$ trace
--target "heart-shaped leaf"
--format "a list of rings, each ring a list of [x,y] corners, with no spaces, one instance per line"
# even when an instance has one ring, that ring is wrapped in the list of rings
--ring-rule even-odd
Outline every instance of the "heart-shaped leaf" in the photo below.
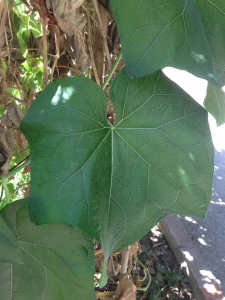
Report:
[[[19,247],[16,239],[0,215],[0,261],[3,262],[18,264],[22,263],[22,253],[20,248]]]
[[[225,8],[225,1],[193,0],[160,0],[154,1],[144,0],[140,2],[139,0],[109,0],[116,20],[118,30],[121,40],[123,57],[128,75],[132,77],[141,77],[147,75],[165,67],[170,66],[186,70],[197,76],[205,79],[216,85],[225,85],[225,56],[223,51],[220,50],[224,48]]]
[[[219,126],[225,123],[225,92],[221,89],[209,83],[207,89],[207,94],[204,100],[204,105],[209,113],[213,115],[213,116],[216,120],[218,126]]]
[[[37,224],[64,221],[79,227],[102,243],[106,259],[113,251],[131,244],[141,237],[163,217],[170,213],[191,214],[204,217],[211,197],[211,190],[213,171],[213,149],[206,111],[180,88],[160,72],[138,79],[130,79],[123,70],[118,74],[113,82],[110,94],[116,110],[116,123],[112,126],[106,119],[106,96],[99,86],[89,79],[82,77],[65,78],[51,83],[35,100],[21,124],[21,128],[28,139],[31,149],[31,180],[30,211],[32,220]]]
[[[28,203],[27,199],[23,199],[6,206],[1,212],[1,216],[17,240],[21,251],[23,254],[23,264],[19,265],[12,265],[8,263],[0,263],[0,281],[1,299],[30,299],[34,300],[39,299],[86,299],[90,300],[95,299],[95,295],[93,285],[94,265],[93,242],[79,229],[64,223],[60,223],[36,226],[29,219]]]

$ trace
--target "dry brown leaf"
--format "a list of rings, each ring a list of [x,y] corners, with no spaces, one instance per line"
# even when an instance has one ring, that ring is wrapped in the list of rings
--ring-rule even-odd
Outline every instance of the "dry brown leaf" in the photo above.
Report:
[[[19,64],[25,61],[25,58],[24,58],[19,50],[20,49],[20,45],[15,31],[12,27],[13,27],[13,22],[8,17],[12,8],[12,1],[5,0],[1,0],[0,3],[0,58],[10,56],[14,59],[13,60],[18,62]],[[12,51],[10,50],[13,49]]]
[[[28,42],[28,53],[31,54],[32,57],[37,57],[41,56],[41,55],[43,51],[43,41],[42,36],[36,37],[34,35],[31,30]]]
[[[97,272],[101,273],[102,271],[102,270],[104,263],[104,256],[103,252],[101,253],[97,256],[97,257],[95,261],[95,268]]]
[[[159,281],[163,283],[164,281],[163,282],[163,278],[162,274],[159,273],[161,272],[157,272],[156,277]]]
[[[63,0],[51,1],[46,1],[48,8],[52,6],[54,15],[58,25],[64,33],[67,41],[66,45],[66,49],[69,54],[73,60],[75,60],[76,64],[81,72],[83,72],[89,68],[90,64],[90,57],[87,50],[86,44],[85,44],[82,32],[86,22],[86,20],[83,15],[79,10],[80,6],[83,4],[84,0]]]
[[[17,130],[15,130],[14,133],[14,135],[16,139],[16,143],[18,147],[17,150],[20,151],[19,149],[21,149],[21,150],[27,147],[28,143],[25,137],[22,133],[21,131]],[[19,156],[20,156],[19,152],[18,155]]]
[[[153,267],[149,267],[148,269],[150,273],[150,274],[154,275],[156,272],[154,268]]]
[[[23,117],[23,115],[19,108],[17,106],[15,102],[13,100],[7,108],[3,116],[0,121],[0,175],[4,175],[7,174],[9,167],[10,162],[13,154],[13,148],[16,144],[16,139],[11,129],[12,128],[18,128],[21,121]]]
[[[138,289],[139,288],[142,286],[142,281],[141,281],[139,276],[137,274],[135,277],[134,283]]]
[[[154,265],[154,261],[151,257],[151,259],[147,259],[145,262],[145,265],[148,267]]]
[[[28,185],[24,190],[24,198],[28,198],[30,193],[30,182]]]
[[[133,283],[131,279],[129,279],[127,275],[124,275],[120,280],[119,284],[116,290],[115,296],[115,300],[136,300],[136,295],[137,289],[135,285]]]
[[[52,1],[48,0],[46,1],[47,7],[50,7],[50,2],[52,2],[53,12],[54,10],[54,15],[57,21],[61,20],[65,22],[66,23],[70,23],[75,27],[80,30],[82,30],[85,23],[85,22],[82,15],[79,11],[78,8],[83,4],[84,0],[56,0]],[[63,26],[67,26],[66,24]]]
[[[22,113],[14,101],[13,100],[7,108],[1,120],[1,124],[5,126],[19,128],[19,125],[23,117],[23,115]]]
[[[45,0],[30,0],[31,4],[34,8],[37,8],[40,14],[41,18],[45,19],[46,24],[53,24],[57,26],[57,23],[53,14],[49,11],[47,7],[46,2]]]
[[[134,244],[130,245],[130,249],[128,250],[130,250],[130,254],[131,256],[136,255],[137,255],[138,251],[140,250],[140,246],[139,241],[135,242]]]
[[[82,35],[81,31],[77,30],[74,30],[74,48],[76,60],[75,60],[78,67],[81,72],[85,72],[90,66],[90,61],[91,63],[90,56],[89,54],[88,54],[86,45],[84,41],[83,35]]]

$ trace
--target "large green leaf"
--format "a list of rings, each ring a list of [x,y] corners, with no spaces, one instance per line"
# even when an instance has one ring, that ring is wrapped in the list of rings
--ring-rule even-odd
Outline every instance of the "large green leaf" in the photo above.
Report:
[[[106,98],[104,92],[92,81],[83,77],[66,78],[53,82],[35,100],[21,124],[21,128],[28,139],[31,149],[31,180],[30,211],[32,220],[37,224],[64,221],[79,227],[103,244],[106,259],[113,251],[128,245],[140,238],[163,217],[170,213],[190,214],[204,216],[211,198],[211,191],[213,168],[213,147],[209,130],[206,111],[175,84],[160,72],[138,79],[129,79],[123,70],[116,77],[111,88],[111,96],[117,112],[115,125],[111,126],[106,119]]]
[[[172,66],[177,68],[186,70],[217,85],[225,85],[225,56],[224,52],[225,32],[225,1],[196,0],[196,5],[194,0],[125,0],[121,1],[115,0],[110,0],[111,5],[116,21],[118,30],[121,40],[123,57],[128,75],[132,77],[141,77],[154,72],[167,66]]]
[[[34,300],[39,299],[66,299],[70,300],[79,299],[95,299],[93,287],[94,264],[93,243],[81,230],[64,223],[60,223],[36,226],[29,220],[28,201],[25,199],[14,202],[6,207],[0,212],[3,219],[16,238],[23,254],[23,260],[24,264],[18,265],[12,265],[8,263],[0,263],[0,299],[8,300],[11,299],[30,299]]]
[[[0,215],[0,261],[3,262],[18,264],[22,263],[22,254],[21,250],[18,245],[18,243],[16,239]]]
[[[207,89],[207,94],[205,99],[204,100],[204,105],[209,113],[213,115],[213,116],[216,120],[218,126],[219,126],[225,123],[225,94],[223,90],[209,83]]]

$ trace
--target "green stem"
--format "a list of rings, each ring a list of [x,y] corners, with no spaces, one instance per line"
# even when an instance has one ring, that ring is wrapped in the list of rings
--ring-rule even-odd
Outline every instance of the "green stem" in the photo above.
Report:
[[[7,182],[6,178],[3,176],[2,177],[2,185],[5,191],[5,193],[6,203],[9,204],[10,202],[10,194],[8,189]]]
[[[158,293],[154,296],[153,300],[158,299],[158,295],[159,296],[162,291],[163,293],[164,288],[165,290],[166,284],[164,287],[160,289]]]
[[[104,90],[109,82],[114,73],[119,62],[122,56],[122,52],[120,51],[115,61],[114,62],[114,63],[107,77],[102,86],[103,91]]]
[[[3,193],[4,190],[3,187],[1,187],[1,191],[0,202],[2,201]]]
[[[30,158],[28,158],[28,159],[18,166],[10,171],[9,173],[0,177],[1,180],[2,178],[2,186],[5,191],[5,193],[6,203],[9,204],[10,202],[10,195],[7,184],[7,178],[8,178],[14,175],[19,171],[24,168],[29,164],[30,164]]]
[[[148,287],[149,288],[151,281],[151,276],[149,272],[148,268],[145,267],[141,262],[142,261],[137,260],[138,262],[142,267],[147,274],[149,278],[149,280],[146,286],[146,287],[141,288],[137,288],[137,290],[143,291],[147,291]]]
[[[9,190],[7,184],[7,178],[8,178],[14,175],[19,171],[24,168],[28,165],[29,165],[30,161],[30,156],[27,160],[12,170],[7,174],[0,177],[1,180],[2,178],[2,186],[5,191],[5,193],[6,203],[9,204],[10,202],[10,195]]]
[[[14,175],[19,171],[24,168],[28,165],[29,165],[31,161],[30,158],[30,156],[28,159],[18,166],[10,171],[8,174],[1,176],[3,180],[4,177],[5,179],[10,177]]]
[[[29,155],[26,157],[16,165],[12,167],[9,171],[10,172],[19,166],[24,162],[28,160],[27,159],[31,156]]]

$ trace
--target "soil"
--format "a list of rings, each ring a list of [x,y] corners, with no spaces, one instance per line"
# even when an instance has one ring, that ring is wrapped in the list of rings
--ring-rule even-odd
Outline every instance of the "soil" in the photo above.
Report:
[[[112,258],[112,264],[109,263],[108,272],[108,276],[109,278],[107,286],[103,289],[99,289],[97,283],[96,287],[96,291],[100,297],[97,299],[106,299],[131,300],[135,299],[140,300],[159,300],[174,299],[195,300],[187,278],[183,274],[177,261],[164,236],[157,225],[152,230],[147,233],[140,241],[131,246],[132,255],[130,257],[130,261],[128,269],[128,273],[133,287],[127,285],[125,289],[129,290],[130,294],[123,292],[123,296],[117,298],[113,293],[114,292],[119,289],[118,283],[122,279],[119,270],[122,257],[120,252],[116,253]],[[102,257],[100,256],[96,257],[96,264],[97,268],[101,268]],[[147,286],[150,281],[150,284],[146,291],[140,290]],[[148,270],[144,273],[144,266]],[[110,273],[113,263],[113,272]],[[135,292],[132,290],[135,286]],[[151,279],[149,279],[149,272]]]
[[[187,278],[182,272],[178,263],[175,257],[164,236],[156,225],[153,229],[140,240],[141,250],[139,254],[139,259],[148,269],[151,276],[151,283],[148,289],[148,293],[144,295],[138,291],[136,299],[143,299],[141,300],[149,299],[153,300],[162,299],[177,299],[192,300],[194,299],[192,291],[189,283]]]

